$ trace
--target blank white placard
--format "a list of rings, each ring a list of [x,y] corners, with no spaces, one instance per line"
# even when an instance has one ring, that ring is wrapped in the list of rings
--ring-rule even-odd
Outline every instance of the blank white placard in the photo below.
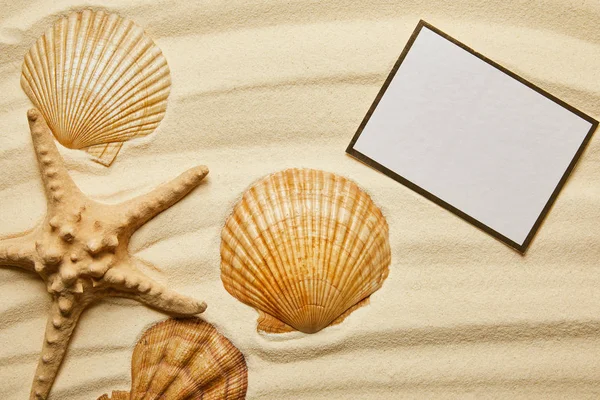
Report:
[[[549,207],[561,184],[597,125],[596,121],[530,84],[510,75],[488,60],[475,54],[426,23],[421,22],[391,75],[388,86],[383,88],[348,149],[349,153],[355,155],[380,169],[391,171],[400,180],[491,233],[523,252],[534,231],[534,227]]]

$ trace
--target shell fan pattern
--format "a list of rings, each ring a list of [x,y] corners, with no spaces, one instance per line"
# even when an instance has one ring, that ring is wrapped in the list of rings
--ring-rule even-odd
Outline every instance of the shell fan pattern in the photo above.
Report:
[[[106,166],[112,163],[125,141],[149,134],[155,130],[164,116],[171,85],[170,72],[166,61],[161,51],[139,26],[117,15],[99,11],[84,10],[72,13],[58,21],[36,41],[25,57],[22,69],[21,86],[34,105],[39,109],[55,137],[65,147],[85,150],[93,156],[94,160]]]
[[[365,192],[348,179],[331,173],[307,169],[289,169],[263,178],[247,190],[227,220],[222,231],[221,254],[221,279],[227,291],[235,297],[259,311],[258,331],[277,333],[298,330],[307,333],[314,333],[332,324],[338,323],[357,308],[367,303],[370,295],[381,287],[388,274],[391,257],[387,222],[379,209]]]
[[[110,398],[106,393],[97,400],[139,400],[154,399],[177,400],[199,399],[208,400],[241,400],[245,398],[247,387],[247,367],[243,354],[211,325],[197,318],[188,319],[169,319],[155,325],[144,333],[134,349],[132,360],[132,387],[130,392],[113,391]]]

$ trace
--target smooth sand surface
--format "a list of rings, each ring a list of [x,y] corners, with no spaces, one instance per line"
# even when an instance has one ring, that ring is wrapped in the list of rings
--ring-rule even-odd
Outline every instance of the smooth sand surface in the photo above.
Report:
[[[245,354],[249,369],[248,399],[551,398],[599,398],[600,387],[600,138],[594,137],[525,256],[520,255],[493,238],[385,176],[350,158],[343,152],[418,21],[424,19],[594,117],[600,117],[600,4],[597,0],[409,1],[280,1],[79,1],[1,0],[0,13],[0,235],[30,229],[45,213],[45,202],[27,125],[26,111],[31,105],[19,84],[22,60],[29,47],[60,15],[77,8],[97,5],[130,18],[145,28],[163,50],[171,69],[173,85],[165,119],[153,136],[126,144],[110,169],[92,162],[81,152],[61,148],[73,178],[85,193],[99,201],[117,202],[149,190],[194,165],[207,164],[212,171],[204,184],[175,206],[154,219],[136,233],[129,248],[134,255],[161,268],[153,275],[178,291],[206,301],[209,306],[203,318],[212,323]],[[244,189],[261,176],[289,167],[318,168],[348,176],[369,192],[388,218],[393,255],[389,277],[367,306],[356,311],[341,324],[314,334],[261,335],[255,331],[257,312],[228,295],[221,283],[219,273],[220,228]],[[131,349],[147,327],[166,317],[130,300],[105,300],[87,310],[82,317],[50,399],[65,400],[92,400],[109,391],[129,389]],[[41,280],[18,270],[0,268],[0,398],[10,400],[27,399],[40,350],[50,300]]]

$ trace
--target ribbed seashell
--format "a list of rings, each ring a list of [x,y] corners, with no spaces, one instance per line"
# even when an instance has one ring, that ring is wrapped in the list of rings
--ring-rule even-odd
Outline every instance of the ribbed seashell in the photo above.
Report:
[[[222,231],[221,254],[221,277],[226,290],[235,297],[259,311],[258,330],[273,333],[297,330],[307,333],[314,333],[329,325],[340,322],[355,309],[367,303],[370,295],[381,287],[388,274],[391,257],[387,222],[379,209],[365,192],[348,179],[331,173],[307,169],[290,169],[270,175],[254,184],[243,196],[226,222]]]
[[[110,165],[118,153],[124,141],[149,134],[154,131],[164,116],[171,84],[169,68],[161,51],[139,26],[117,15],[99,11],[84,10],[72,13],[58,21],[41,36],[25,57],[22,69],[21,85],[27,95],[44,117],[57,140],[67,148],[86,150],[99,162],[106,166]]]
[[[152,399],[177,400],[199,399],[208,400],[244,400],[247,389],[247,367],[243,354],[226,338],[222,335],[210,324],[196,318],[188,319],[170,319],[157,324],[145,332],[134,349],[132,360],[132,387],[130,392],[113,392],[112,398],[105,395],[97,400],[148,400]]]

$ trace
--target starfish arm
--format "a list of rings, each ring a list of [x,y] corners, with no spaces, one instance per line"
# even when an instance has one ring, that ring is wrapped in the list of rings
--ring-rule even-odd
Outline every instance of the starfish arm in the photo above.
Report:
[[[206,303],[198,301],[188,296],[181,295],[174,291],[167,288],[141,272],[132,266],[127,268],[111,268],[105,275],[103,279],[110,287],[113,296],[128,298],[133,299],[165,313],[176,316],[189,316],[198,314],[204,312],[206,308]]]
[[[69,175],[65,166],[62,158],[57,148],[51,131],[46,122],[38,110],[32,108],[27,114],[29,122],[34,149],[36,154],[46,195],[50,205],[62,202],[66,198],[75,196],[81,193]]]
[[[34,271],[34,265],[35,242],[32,231],[29,231],[21,234],[9,236],[4,238],[0,238],[0,266],[16,266],[27,270]]]
[[[137,229],[155,216],[176,203],[188,194],[192,190],[199,185],[202,180],[209,173],[207,166],[199,166],[190,169],[180,175],[171,181],[163,184],[149,193],[139,196],[117,206],[121,214],[121,225],[132,231]]]
[[[41,400],[47,398],[55,379],[66,352],[71,337],[82,311],[87,303],[83,302],[73,304],[73,297],[58,297],[53,301],[46,329],[43,346],[34,378],[30,395],[30,400]]]

